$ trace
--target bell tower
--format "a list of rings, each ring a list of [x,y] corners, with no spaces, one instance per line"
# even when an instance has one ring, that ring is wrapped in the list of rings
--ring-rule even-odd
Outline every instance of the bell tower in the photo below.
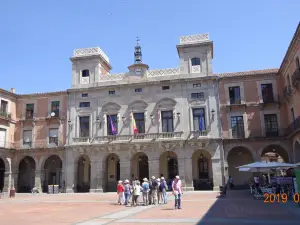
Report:
[[[137,37],[137,41],[136,45],[134,49],[134,64],[130,65],[128,68],[132,75],[139,76],[143,76],[148,69],[149,67],[148,65],[143,63],[142,60],[142,50],[139,42],[141,38]]]

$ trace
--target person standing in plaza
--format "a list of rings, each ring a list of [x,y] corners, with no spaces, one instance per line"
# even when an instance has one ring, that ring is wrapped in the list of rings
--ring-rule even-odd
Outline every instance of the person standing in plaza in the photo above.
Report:
[[[156,179],[157,183],[157,188],[158,186],[157,191],[157,203],[160,204],[162,199],[161,198],[161,192],[159,188],[160,186],[160,178],[158,178]]]
[[[166,204],[168,203],[167,196],[167,183],[165,179],[163,178],[165,177],[161,177],[161,180],[159,188],[161,193],[161,195],[162,203]]]
[[[177,175],[172,183],[172,188],[173,194],[175,197],[175,209],[181,209],[181,205],[182,189],[182,183],[179,176]]]
[[[118,183],[117,188],[118,200],[118,202],[121,206],[124,202],[124,187],[122,183],[124,183],[120,180]]]
[[[158,187],[157,180],[156,182],[155,176],[152,176],[150,185],[151,195],[151,203],[154,205],[158,204],[157,203],[157,191]]]
[[[148,179],[146,178],[143,179],[144,182],[142,184],[142,188],[143,202],[145,206],[148,206],[149,202],[149,186]]]
[[[136,181],[133,191],[133,201],[132,206],[138,206],[139,201],[139,197],[141,193],[141,189],[140,182],[138,181]]]
[[[125,203],[124,205],[128,205],[131,191],[131,188],[128,180],[125,180],[124,183],[124,189]]]

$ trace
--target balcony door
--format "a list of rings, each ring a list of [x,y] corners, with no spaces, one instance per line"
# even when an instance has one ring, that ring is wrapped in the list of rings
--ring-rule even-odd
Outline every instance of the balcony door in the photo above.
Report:
[[[6,141],[6,130],[1,128],[0,129],[0,147],[5,147]]]

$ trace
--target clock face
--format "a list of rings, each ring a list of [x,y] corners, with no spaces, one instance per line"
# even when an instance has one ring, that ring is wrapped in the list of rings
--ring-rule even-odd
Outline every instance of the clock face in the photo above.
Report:
[[[137,68],[136,67],[135,72],[137,75],[141,75],[142,73],[142,69],[141,68]]]

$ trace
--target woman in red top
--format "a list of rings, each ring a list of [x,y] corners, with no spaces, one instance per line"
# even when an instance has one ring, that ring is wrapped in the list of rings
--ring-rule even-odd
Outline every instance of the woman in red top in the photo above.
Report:
[[[124,202],[124,188],[123,183],[121,180],[118,182],[117,189],[118,198],[118,202],[121,206]]]

